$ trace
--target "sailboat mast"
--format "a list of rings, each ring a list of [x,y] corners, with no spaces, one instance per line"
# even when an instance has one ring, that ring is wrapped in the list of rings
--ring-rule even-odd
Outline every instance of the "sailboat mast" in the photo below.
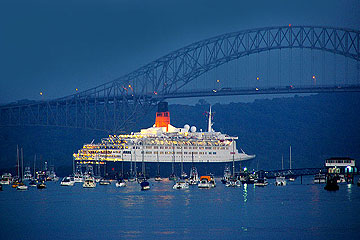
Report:
[[[23,164],[23,148],[21,148],[21,163],[22,169],[21,182],[23,179],[24,174],[23,169],[24,167],[23,166],[24,162]]]
[[[159,155],[157,151],[157,176],[161,177],[160,176],[160,172],[159,159]]]
[[[184,171],[183,166],[183,150],[181,147],[181,175]]]
[[[142,173],[145,178],[145,169],[144,154],[144,145],[142,142]]]
[[[173,147],[173,155],[172,168],[172,173],[174,176],[174,172],[175,170],[174,169],[175,159],[174,146]]]
[[[36,172],[35,168],[36,170],[36,153],[34,156],[34,173],[33,177],[35,178]]]
[[[291,144],[290,146],[289,152],[290,156],[289,157],[290,161],[289,159],[290,171],[292,169],[291,162],[292,161],[291,156],[292,155],[291,152]]]
[[[232,151],[233,159],[233,177],[235,177],[235,161],[234,159],[235,155],[235,150],[234,152],[235,145],[234,147],[235,143],[235,141],[234,139],[232,143],[233,147],[233,153]]]
[[[283,160],[283,153],[282,155],[282,163],[281,167],[282,165],[282,171],[284,169]]]
[[[121,172],[123,178],[124,176],[124,163],[123,150],[122,153],[122,171]]]
[[[17,176],[20,177],[19,166],[19,149],[17,144]]]
[[[210,110],[208,116],[208,132],[212,132],[212,115],[211,104],[210,106]]]

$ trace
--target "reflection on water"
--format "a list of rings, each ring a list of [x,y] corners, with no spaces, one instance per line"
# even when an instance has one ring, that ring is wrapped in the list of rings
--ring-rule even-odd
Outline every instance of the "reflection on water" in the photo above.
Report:
[[[244,183],[246,184],[243,184],[243,200],[245,204],[247,202],[247,198],[248,194],[247,192],[248,184]]]
[[[151,191],[141,191],[138,183],[130,183],[124,188],[117,188],[113,185],[107,186],[98,186],[94,189],[83,189],[81,185],[70,187],[60,187],[58,183],[49,183],[47,189],[43,191],[32,188],[25,192],[20,192],[4,185],[4,191],[0,192],[0,221],[7,223],[0,228],[1,239],[39,239],[39,232],[44,239],[146,239],[237,239],[241,238],[258,239],[318,239],[353,238],[360,226],[355,209],[360,209],[360,187],[348,184],[340,184],[340,190],[335,192],[324,191],[322,184],[307,184],[291,183],[283,187],[275,187],[271,180],[268,186],[260,188],[247,183],[238,188],[228,188],[221,184],[212,189],[203,190],[191,185],[188,190],[172,190],[172,181],[158,182],[150,181]]]

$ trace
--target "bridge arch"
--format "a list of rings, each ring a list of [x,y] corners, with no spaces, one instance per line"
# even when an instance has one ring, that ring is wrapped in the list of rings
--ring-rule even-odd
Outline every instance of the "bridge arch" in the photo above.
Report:
[[[317,26],[290,26],[258,28],[240,31],[221,35],[197,42],[172,52],[132,72],[112,81],[79,93],[53,100],[12,104],[1,107],[0,125],[51,125],[73,127],[77,127],[115,131],[123,129],[141,113],[146,113],[150,106],[168,96],[177,92],[196,78],[209,71],[233,60],[246,56],[257,53],[279,49],[294,48],[315,49],[341,55],[359,62],[360,58],[360,31],[351,29]]]

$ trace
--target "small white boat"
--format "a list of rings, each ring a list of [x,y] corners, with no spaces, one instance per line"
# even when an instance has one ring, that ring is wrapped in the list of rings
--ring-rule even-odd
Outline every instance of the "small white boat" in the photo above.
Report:
[[[126,182],[124,180],[121,180],[117,181],[115,185],[117,186],[115,187],[126,187]]]
[[[24,176],[24,178],[23,176],[24,181],[29,181],[32,179],[32,175],[31,172],[30,167],[25,167]]]
[[[210,184],[211,178],[210,176],[201,176],[200,178],[200,182],[198,184],[198,188],[211,188],[212,186],[212,184]]]
[[[314,178],[313,182],[316,184],[319,184],[326,183],[326,175],[324,174],[319,173],[315,175]]]
[[[268,184],[268,182],[266,178],[260,178],[262,179],[257,179],[254,183],[255,186],[267,186]]]
[[[27,187],[24,183],[20,182],[17,187],[17,190],[28,190],[28,185]]]
[[[345,176],[343,175],[339,175],[339,177],[337,179],[337,183],[345,183],[346,181]]]
[[[177,181],[173,186],[173,189],[187,189],[189,188],[189,184],[188,182],[183,180],[181,180]]]
[[[83,178],[82,174],[78,173],[75,173],[74,176],[74,182],[76,183],[80,183],[84,182],[84,178]]]
[[[276,177],[275,184],[277,186],[285,186],[286,184],[286,182],[285,177]]]
[[[110,185],[111,183],[111,181],[106,179],[101,179],[99,182],[100,185]]]
[[[12,181],[12,177],[11,173],[4,173],[1,178],[0,184],[5,185],[10,185],[10,184]]]
[[[241,181],[239,180],[229,179],[225,184],[226,187],[241,187]]]
[[[154,180],[157,181],[162,181],[163,180],[160,176],[156,176]]]
[[[199,177],[198,172],[196,168],[197,167],[192,167],[191,172],[190,170],[189,185],[197,185],[199,181]]]
[[[64,177],[61,182],[60,185],[63,186],[74,186],[75,182],[73,177]]]
[[[83,185],[84,188],[94,188],[96,187],[96,183],[94,178],[92,177],[88,177],[86,178],[85,179]]]

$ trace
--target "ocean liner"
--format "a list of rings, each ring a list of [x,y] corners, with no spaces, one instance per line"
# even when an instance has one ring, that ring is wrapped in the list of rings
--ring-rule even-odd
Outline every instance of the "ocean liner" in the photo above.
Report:
[[[223,133],[214,131],[212,127],[212,115],[211,106],[208,115],[208,132],[198,131],[195,126],[190,127],[187,123],[183,128],[174,127],[170,123],[170,115],[167,102],[159,102],[155,123],[152,127],[134,133],[121,135],[110,135],[106,138],[103,138],[100,143],[96,143],[92,142],[83,146],[78,152],[73,154],[75,164],[109,164],[122,163],[122,170],[125,164],[130,171],[136,171],[136,165],[141,166],[143,171],[145,163],[147,168],[155,168],[151,166],[160,163],[160,166],[172,165],[172,171],[174,174],[174,165],[182,164],[189,167],[195,164],[198,167],[205,166],[206,171],[219,172],[212,168],[216,167],[221,173],[225,164],[253,159],[256,155],[248,155],[241,149],[238,151],[236,144],[237,137],[233,137]]]

